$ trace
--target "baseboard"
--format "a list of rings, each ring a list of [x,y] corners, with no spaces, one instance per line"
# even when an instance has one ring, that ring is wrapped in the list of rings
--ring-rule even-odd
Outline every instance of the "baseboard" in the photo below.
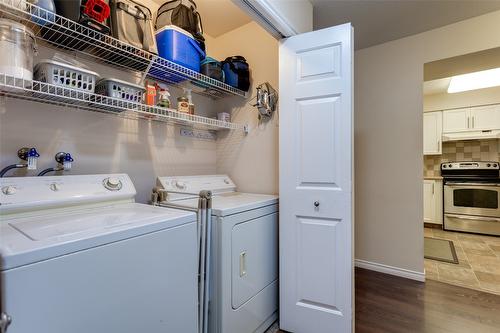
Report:
[[[401,277],[418,281],[425,282],[425,272],[419,272],[405,269],[368,261],[363,260],[359,259],[355,259],[355,266],[357,267],[375,271],[387,274]]]

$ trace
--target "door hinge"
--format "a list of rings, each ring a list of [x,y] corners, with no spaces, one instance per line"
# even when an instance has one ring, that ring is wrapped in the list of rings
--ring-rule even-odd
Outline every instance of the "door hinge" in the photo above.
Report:
[[[10,324],[12,320],[12,318],[7,314],[3,312],[0,315],[0,333],[6,333],[7,331],[7,329]]]

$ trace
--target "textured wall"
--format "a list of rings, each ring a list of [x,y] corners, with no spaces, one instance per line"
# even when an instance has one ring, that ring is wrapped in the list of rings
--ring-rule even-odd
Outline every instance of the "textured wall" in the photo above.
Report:
[[[129,120],[106,114],[87,111],[80,111],[70,108],[25,101],[11,98],[2,98],[0,105],[0,166],[19,162],[16,153],[19,148],[25,146],[35,146],[41,154],[39,164],[41,169],[55,165],[54,156],[58,151],[70,151],[76,159],[69,174],[117,173],[124,172],[130,175],[138,191],[137,200],[144,203],[149,199],[151,190],[155,183],[155,176],[168,175],[212,174],[216,172],[216,141],[205,141],[186,138],[179,135],[180,127],[157,122],[142,120]],[[139,78],[134,74],[80,59],[103,77],[113,77],[138,83]],[[208,98],[195,96],[196,109],[198,114],[211,116],[215,115],[215,102]],[[55,50],[41,47],[35,63],[44,58],[51,58]],[[16,174],[9,171],[9,175],[31,175],[35,173],[22,170]],[[179,92],[177,89],[172,89],[174,101]]]
[[[224,59],[229,56],[236,55],[244,55],[251,67],[252,84],[250,88],[251,97],[245,101],[240,98],[225,99],[217,102],[217,111],[232,112],[232,119],[236,122],[249,125],[250,133],[244,137],[241,132],[235,131],[222,133],[217,142],[217,172],[229,174],[238,186],[239,191],[273,194],[278,193],[278,115],[277,111],[272,119],[265,121],[258,121],[258,110],[253,106],[256,86],[267,81],[278,90],[278,41],[272,37],[256,23],[252,22],[219,37],[215,41],[213,51],[211,55],[218,59]]]

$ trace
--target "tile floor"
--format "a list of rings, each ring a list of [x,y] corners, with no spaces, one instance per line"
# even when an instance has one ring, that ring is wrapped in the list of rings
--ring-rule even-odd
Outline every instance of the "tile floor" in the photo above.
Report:
[[[459,264],[453,264],[428,259],[424,259],[425,265],[426,278],[496,294],[500,294],[500,237],[479,235],[446,231],[438,229],[428,228],[424,228],[424,236],[449,240],[453,241],[459,262]]]

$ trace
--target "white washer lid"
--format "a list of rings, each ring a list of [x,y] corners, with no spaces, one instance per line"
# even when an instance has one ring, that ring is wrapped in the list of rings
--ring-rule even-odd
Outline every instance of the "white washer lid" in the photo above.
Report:
[[[122,203],[97,208],[93,207],[76,209],[69,211],[56,212],[51,211],[28,217],[17,217],[4,218],[0,224],[0,254],[3,260],[1,269],[4,270],[44,260],[141,235],[152,232],[170,228],[195,221],[197,215],[186,211],[156,207],[148,205],[135,203]]]
[[[235,214],[250,210],[267,206],[278,203],[278,196],[274,195],[257,194],[237,192],[220,193],[219,195],[212,196],[212,214],[219,216],[226,216]],[[198,199],[193,198],[193,199],[178,200],[170,202],[164,202],[168,207],[168,204],[172,204],[190,209],[194,209],[198,207]]]

